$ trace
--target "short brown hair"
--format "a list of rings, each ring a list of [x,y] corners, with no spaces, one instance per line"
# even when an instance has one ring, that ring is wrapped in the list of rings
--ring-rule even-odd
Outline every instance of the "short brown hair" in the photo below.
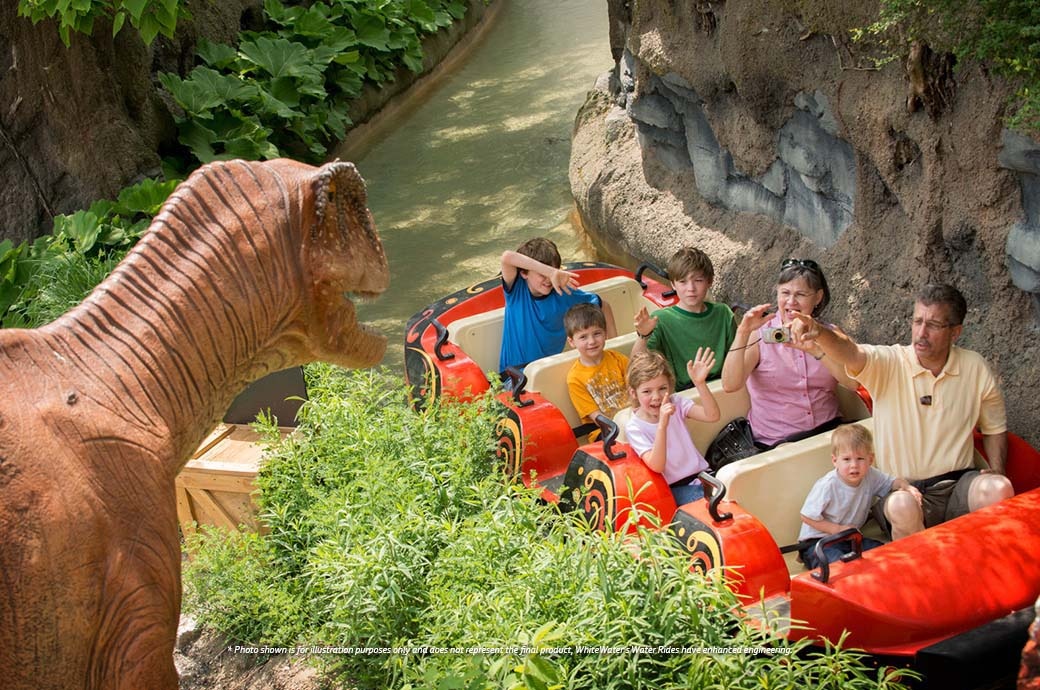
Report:
[[[816,318],[824,311],[831,299],[830,291],[824,274],[818,263],[812,260],[802,259],[788,259],[782,262],[777,284],[779,286],[800,278],[804,279],[810,290],[823,290],[822,300],[814,309],[811,315]]]
[[[943,304],[947,306],[952,325],[959,325],[963,323],[967,310],[966,300],[961,292],[953,286],[945,284],[926,284],[918,292],[915,298],[915,302],[928,306]]]
[[[562,264],[562,260],[557,247],[553,241],[543,237],[536,237],[523,242],[516,251],[520,254],[527,256],[549,266],[556,268],[560,268]]]
[[[648,350],[632,357],[627,373],[626,382],[630,392],[632,407],[638,407],[638,400],[632,393],[641,384],[662,375],[666,376],[674,390],[676,380],[673,370],[665,357],[659,352],[652,350]]]
[[[844,424],[835,428],[831,436],[831,444],[832,454],[837,455],[842,449],[866,450],[870,455],[874,453],[872,434],[869,430],[859,424]]]
[[[669,259],[666,268],[670,281],[682,280],[693,273],[700,273],[710,282],[714,277],[714,269],[711,260],[704,252],[697,248],[688,246],[680,249]]]
[[[606,330],[606,320],[602,309],[591,303],[580,303],[573,306],[565,313],[563,321],[567,338],[571,337],[578,331],[594,327]]]

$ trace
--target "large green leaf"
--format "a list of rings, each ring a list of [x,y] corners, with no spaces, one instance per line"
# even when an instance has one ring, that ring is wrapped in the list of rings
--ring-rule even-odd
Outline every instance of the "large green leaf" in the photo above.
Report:
[[[431,32],[436,31],[437,27],[435,14],[433,9],[423,0],[407,0],[405,4],[405,11],[412,21],[416,22],[424,31]]]
[[[122,6],[129,12],[130,16],[133,21],[140,21],[149,3],[149,0],[122,0]]]
[[[390,39],[390,32],[381,16],[364,13],[357,18],[355,29],[358,42],[363,45],[382,51],[388,50],[388,43]]]
[[[297,89],[295,80],[287,77],[283,77],[269,81],[269,92],[272,96],[293,109],[297,108],[300,103],[300,93]]]
[[[293,119],[297,114],[293,107],[299,103],[287,103],[262,87],[258,89],[260,105],[260,114],[266,114],[273,115],[288,120]],[[291,80],[285,80],[292,84]]]
[[[189,76],[189,80],[196,84],[220,103],[230,103],[249,100],[256,96],[256,86],[245,82],[237,75],[223,74],[207,67],[200,67],[195,68]]]
[[[308,36],[322,38],[333,30],[333,25],[321,10],[322,5],[314,5],[295,19],[292,25],[293,33],[300,36]]]
[[[160,82],[174,98],[177,103],[188,114],[195,117],[203,117],[211,110],[221,105],[221,100],[213,91],[205,89],[201,84],[190,79],[184,80],[172,73],[160,73],[158,78]]]
[[[119,211],[127,215],[138,214],[153,216],[158,213],[161,207],[177,185],[179,180],[160,181],[148,178],[135,185],[123,189],[117,199],[120,208]]]
[[[264,5],[265,13],[267,20],[279,25],[287,27],[291,27],[296,21],[298,17],[307,10],[302,7],[296,6],[288,8],[277,0],[265,0]]]
[[[232,47],[225,44],[217,43],[208,40],[204,38],[200,38],[197,47],[197,54],[211,67],[219,69],[226,68],[233,64],[237,57],[237,51]]]
[[[242,136],[227,141],[225,145],[225,153],[218,159],[231,159],[240,158],[248,160],[257,160],[278,158],[280,154],[277,148],[267,140],[259,141],[249,136]]]
[[[466,6],[464,3],[453,0],[445,4],[444,8],[450,15],[456,19],[462,19],[466,13]]]
[[[98,217],[89,211],[81,210],[69,215],[59,215],[54,218],[53,234],[57,236],[64,236],[70,239],[78,252],[84,254],[90,251],[95,244],[101,228]]]
[[[26,244],[15,245],[10,239],[5,239],[0,242],[0,282],[10,281],[14,279],[17,263]]]
[[[179,142],[190,149],[195,157],[202,163],[208,163],[215,159],[215,151],[212,145],[218,140],[215,132],[202,124],[199,119],[190,119],[180,124],[180,131]]]
[[[255,65],[261,68],[272,77],[293,76],[321,80],[321,73],[311,64],[309,49],[304,45],[281,38],[270,38],[261,36],[252,41],[241,43],[239,49],[242,56]]]
[[[355,33],[351,28],[343,26],[338,26],[323,37],[322,45],[340,53],[349,49],[357,46],[357,38]]]

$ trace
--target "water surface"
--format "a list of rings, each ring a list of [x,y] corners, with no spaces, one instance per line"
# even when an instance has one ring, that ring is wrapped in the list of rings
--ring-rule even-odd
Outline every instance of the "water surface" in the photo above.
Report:
[[[404,325],[415,312],[444,295],[497,274],[500,254],[532,236],[548,236],[559,245],[564,261],[593,258],[568,218],[573,206],[567,175],[572,121],[598,75],[611,67],[605,0],[496,0],[504,4],[489,31],[461,68],[444,78],[423,103],[396,121],[392,132],[378,140],[354,161],[369,185],[369,204],[387,251],[391,272],[391,288],[376,301],[360,306],[361,318],[379,328],[391,340],[384,363],[401,370]]]

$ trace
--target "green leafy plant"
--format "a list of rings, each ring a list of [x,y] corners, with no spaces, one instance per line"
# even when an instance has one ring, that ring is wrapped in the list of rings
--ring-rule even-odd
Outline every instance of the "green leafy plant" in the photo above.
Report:
[[[179,140],[201,162],[238,157],[264,159],[285,155],[317,163],[323,160],[331,143],[343,137],[350,122],[347,113],[350,102],[360,94],[364,82],[382,83],[393,79],[400,64],[418,73],[422,68],[421,36],[446,26],[464,15],[466,6],[457,0],[385,0],[379,4],[346,0],[325,0],[306,5],[287,5],[277,0],[266,0],[264,5],[269,31],[242,33],[237,48],[200,40],[198,55],[204,63],[183,78],[167,72],[159,79],[184,113],[178,116]]]
[[[47,323],[77,304],[108,274],[147,228],[179,180],[161,181],[146,179],[139,183],[123,189],[115,200],[98,200],[87,209],[54,217],[53,233],[39,238],[32,244],[24,243],[15,246],[8,239],[0,244],[0,322],[5,327],[34,327]]]
[[[307,367],[309,397],[296,433],[280,441],[268,420],[264,425],[270,442],[258,480],[260,513],[269,530],[262,536],[208,531],[191,541],[192,558],[186,572],[186,608],[204,622],[247,644],[384,648],[386,653],[322,655],[329,670],[364,688],[749,688],[897,688],[897,673],[869,669],[860,655],[837,646],[817,653],[747,624],[737,613],[741,603],[721,581],[691,574],[689,557],[665,531],[642,532],[635,538],[589,531],[583,520],[540,503],[537,492],[509,485],[493,462],[493,429],[500,412],[491,396],[469,406],[440,402],[416,412],[407,404],[404,383],[384,372],[345,372],[323,364]],[[681,647],[755,647],[761,654],[682,653]],[[604,653],[580,649],[580,645],[630,650]]]
[[[1034,135],[1040,134],[1040,5],[1032,0],[881,0],[878,20],[856,34],[862,39],[871,38],[881,41],[894,54],[904,54],[911,42],[920,41],[937,51],[952,52],[960,62],[971,59],[981,61],[1016,85],[1013,110],[1008,125]]]
[[[149,45],[160,34],[172,38],[179,19],[187,18],[182,0],[18,0],[18,15],[28,18],[35,24],[44,19],[51,18],[57,20],[59,33],[65,45],[69,47],[72,31],[89,35],[93,33],[95,21],[101,18],[110,19],[112,23],[112,36],[118,34],[128,20],[139,33],[143,41]]]

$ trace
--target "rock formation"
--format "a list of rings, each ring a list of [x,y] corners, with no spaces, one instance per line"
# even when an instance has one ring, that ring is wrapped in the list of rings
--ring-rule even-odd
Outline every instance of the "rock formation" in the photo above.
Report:
[[[1036,343],[1040,312],[1040,143],[1003,128],[1010,86],[971,63],[950,72],[951,58],[924,49],[878,68],[843,29],[869,24],[872,9],[853,2],[799,4],[821,10],[808,19],[795,14],[795,2],[608,2],[616,67],[597,82],[575,124],[570,179],[583,221],[608,252],[663,263],[675,248],[688,242],[704,248],[716,263],[715,298],[752,304],[769,299],[780,261],[789,256],[818,259],[826,270],[836,299],[826,316],[865,342],[907,342],[913,291],[927,280],[955,283],[967,296],[970,308],[962,345],[982,352],[993,364],[1007,396],[1010,428],[1037,444],[1040,403],[1033,392],[1040,352]]]

